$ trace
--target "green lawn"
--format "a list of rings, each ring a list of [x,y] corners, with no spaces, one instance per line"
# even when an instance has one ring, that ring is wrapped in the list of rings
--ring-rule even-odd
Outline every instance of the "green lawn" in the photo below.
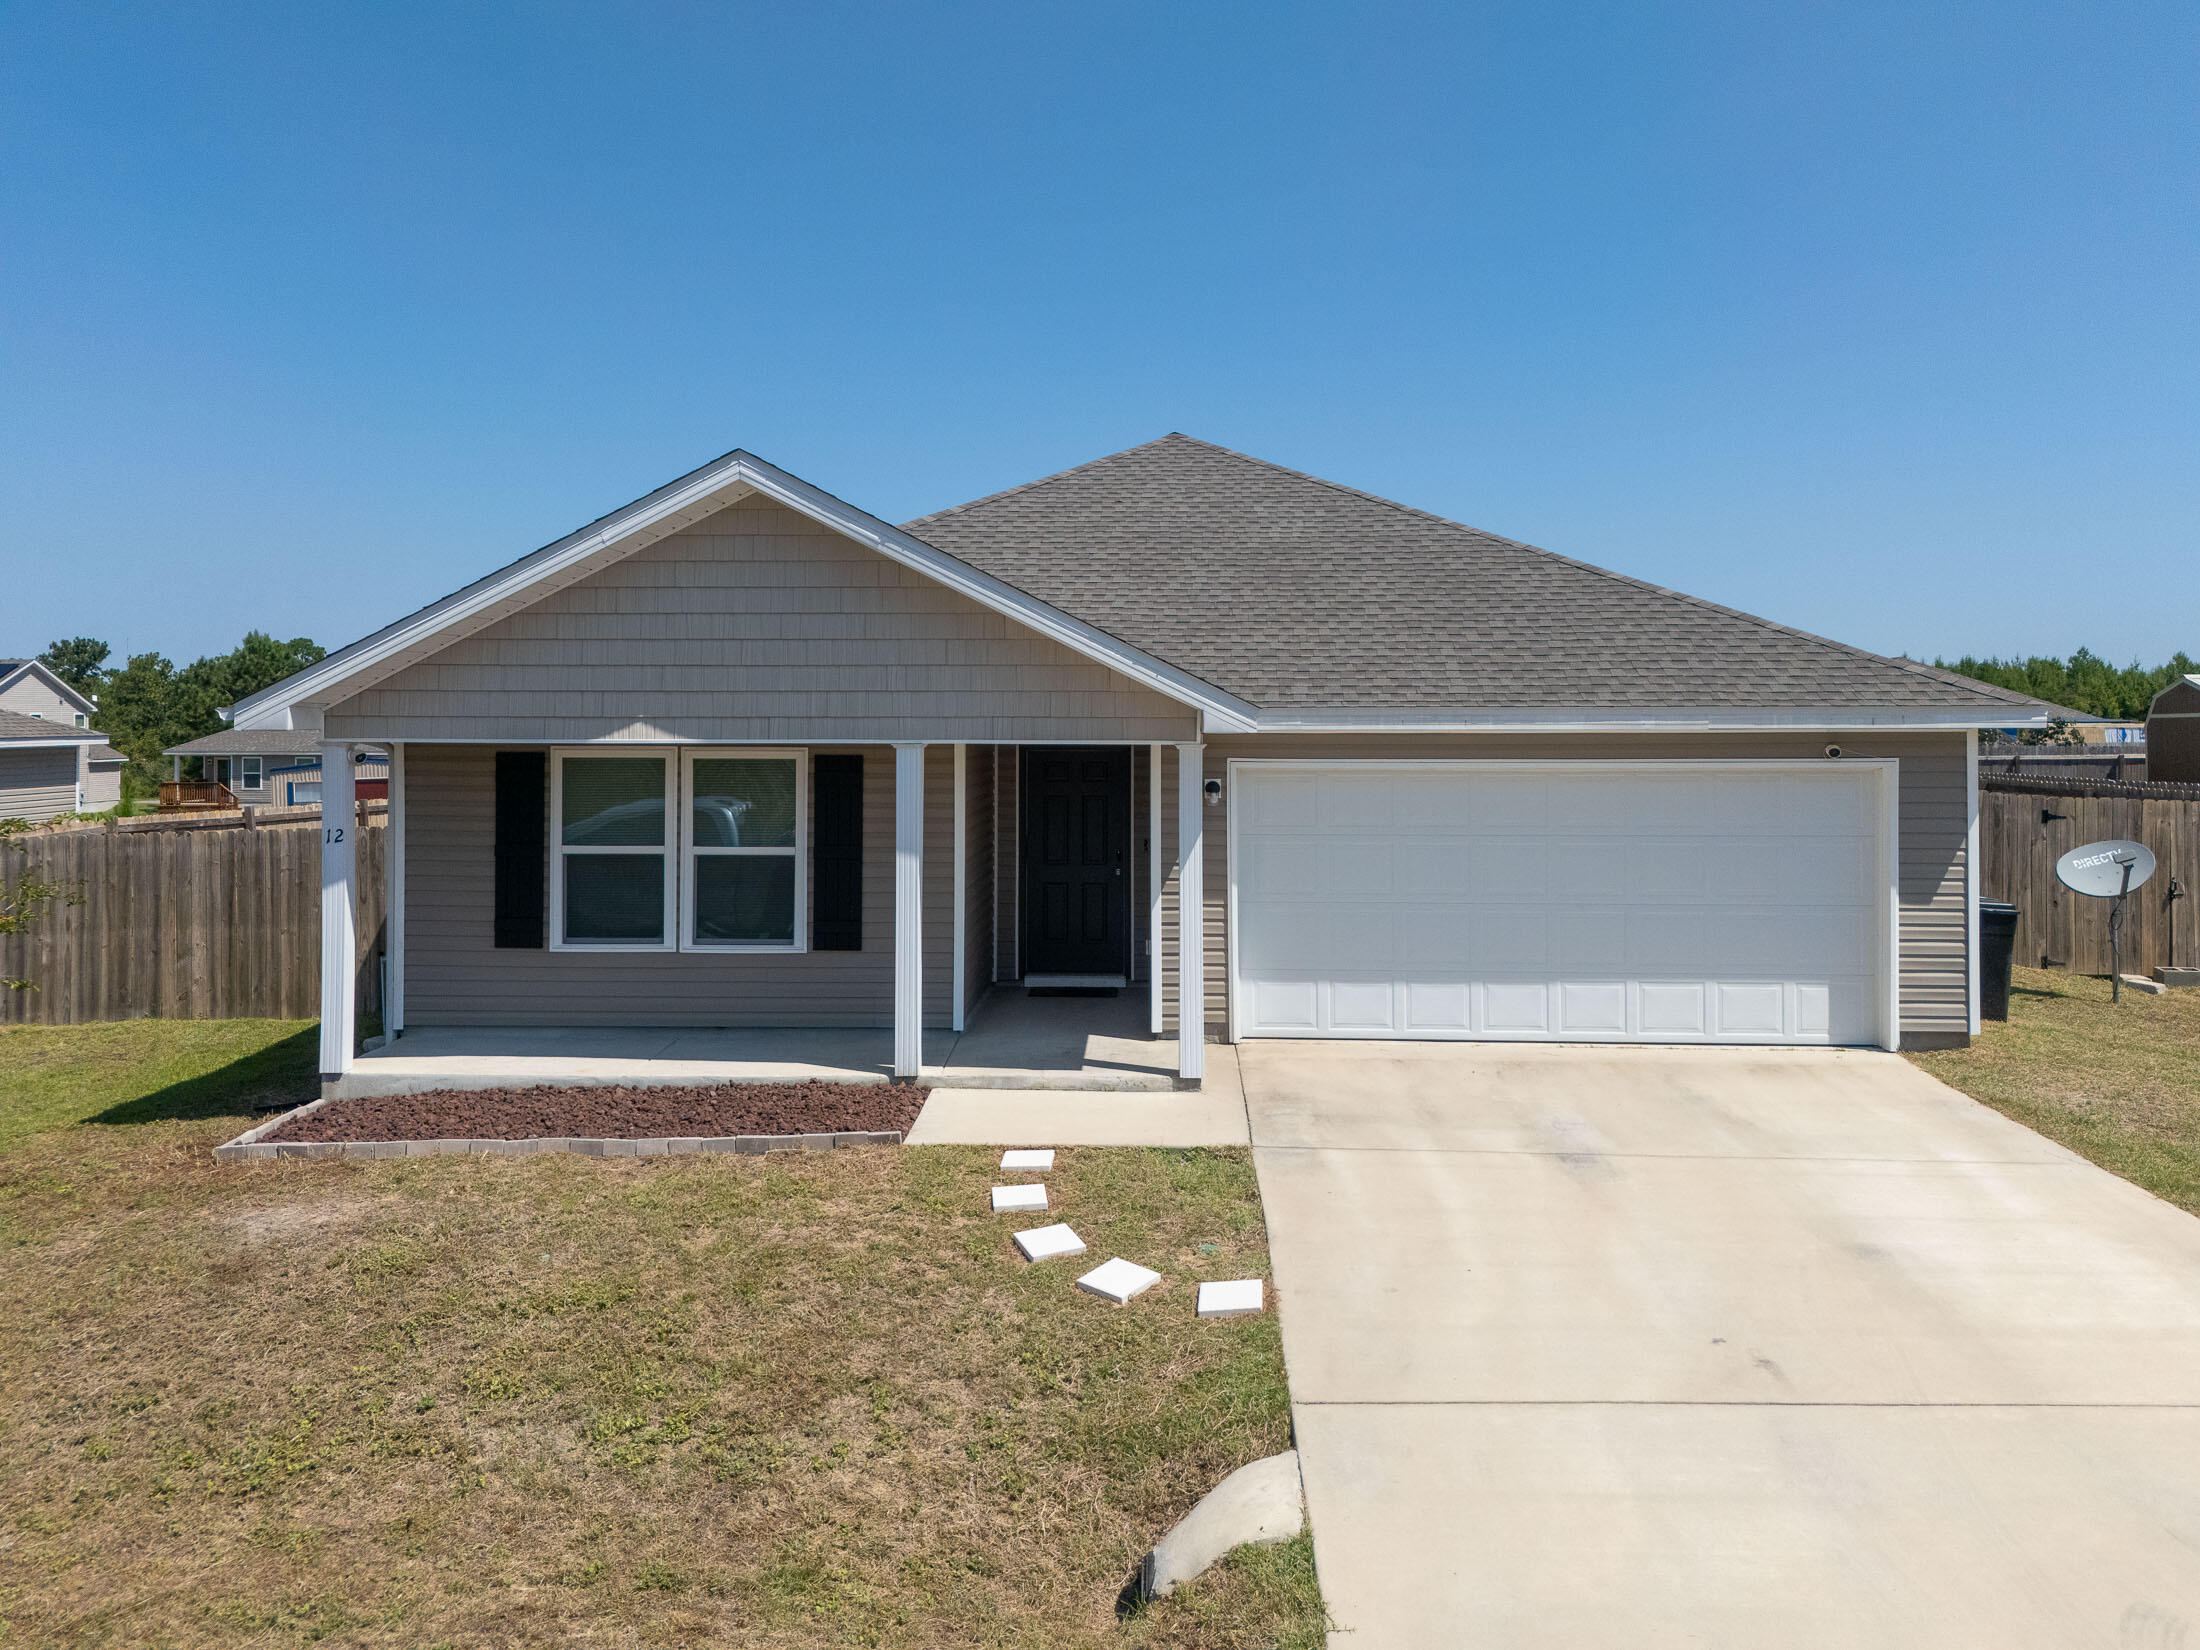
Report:
[[[2008,1023],[1988,1022],[1970,1049],[1914,1053],[1910,1058],[1931,1074],[2174,1204],[2200,1215],[2200,991],[2187,989],[2156,996],[2125,990],[2121,1004],[2112,1003],[2107,979],[2017,967]]]
[[[947,1146],[748,1158],[330,1160],[216,1167],[207,1148],[247,1125],[253,1100],[311,1093],[314,1028],[294,1023],[143,1023],[0,1032],[0,1448],[0,1641],[8,1645],[748,1645],[1315,1646],[1323,1632],[1308,1543],[1249,1553],[1173,1600],[1119,1619],[1116,1599],[1143,1549],[1228,1469],[1288,1446],[1288,1410],[1274,1318],[1198,1324],[1189,1308],[1197,1278],[1266,1274],[1266,1242],[1250,1165],[1243,1152],[1064,1150],[1049,1183],[1098,1256],[1126,1252],[1163,1270],[1165,1284],[1128,1310],[1074,1292],[1074,1262],[1026,1268],[1007,1247],[1013,1220],[983,1212],[993,1153]]]

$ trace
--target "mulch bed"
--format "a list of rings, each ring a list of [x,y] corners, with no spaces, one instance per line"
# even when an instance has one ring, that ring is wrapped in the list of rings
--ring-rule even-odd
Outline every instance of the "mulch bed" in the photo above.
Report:
[[[634,1087],[537,1085],[491,1090],[435,1090],[400,1095],[341,1099],[289,1122],[262,1138],[267,1142],[401,1141],[467,1139],[705,1138],[909,1130],[930,1090],[906,1084],[813,1082]]]

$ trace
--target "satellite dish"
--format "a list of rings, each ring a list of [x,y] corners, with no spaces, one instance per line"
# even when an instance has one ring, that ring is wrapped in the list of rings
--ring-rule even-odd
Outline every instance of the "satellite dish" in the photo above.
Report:
[[[2058,879],[2074,892],[2094,897],[2114,898],[2146,883],[2156,870],[2156,858],[2144,844],[2122,840],[2108,840],[2077,847],[2062,855],[2054,866]]]

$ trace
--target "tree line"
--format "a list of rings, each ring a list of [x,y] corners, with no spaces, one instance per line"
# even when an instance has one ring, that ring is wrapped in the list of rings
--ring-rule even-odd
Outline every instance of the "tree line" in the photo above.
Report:
[[[1936,659],[1934,666],[2092,715],[2119,720],[2143,720],[2153,697],[2182,675],[2200,673],[2200,665],[2181,650],[2167,664],[2149,669],[2136,663],[2119,668],[2083,647],[2064,660],[2042,656],[2006,659],[1965,657],[1954,662]]]
[[[307,637],[280,640],[253,630],[231,652],[199,658],[179,667],[157,651],[133,655],[119,667],[108,669],[109,645],[91,637],[56,640],[39,657],[57,676],[97,701],[90,723],[128,760],[124,782],[133,794],[147,794],[170,771],[164,749],[222,730],[228,725],[218,711],[324,658],[327,650]]]

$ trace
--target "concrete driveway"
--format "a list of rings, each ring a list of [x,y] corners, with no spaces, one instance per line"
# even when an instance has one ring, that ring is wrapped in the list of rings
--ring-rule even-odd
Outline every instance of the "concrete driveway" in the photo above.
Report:
[[[1255,1042],[1240,1049],[1322,1588],[1349,1649],[1544,1646],[2047,1650],[2200,1646],[2200,1223],[1879,1052]]]

